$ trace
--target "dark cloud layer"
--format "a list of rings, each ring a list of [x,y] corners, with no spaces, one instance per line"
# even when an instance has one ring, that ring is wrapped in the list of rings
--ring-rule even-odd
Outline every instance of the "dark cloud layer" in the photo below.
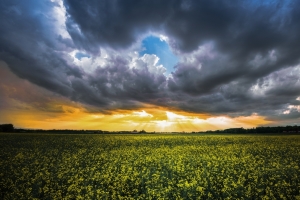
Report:
[[[300,5],[299,1],[256,1],[172,0],[168,1],[154,0],[107,0],[99,1],[63,0],[66,11],[66,19],[65,26],[70,38],[65,37],[56,32],[55,24],[57,19],[53,16],[53,9],[61,5],[46,1],[29,1],[5,0],[0,3],[0,59],[5,62],[16,75],[44,88],[76,101],[95,106],[104,111],[112,109],[133,109],[145,103],[175,108],[193,112],[217,114],[226,114],[234,116],[258,113],[274,120],[299,119],[300,73],[300,16],[299,11]],[[88,73],[70,59],[69,53],[78,50],[85,52],[95,59],[102,54],[101,49],[109,48],[113,52],[126,52],[140,40],[142,36],[150,32],[168,36],[168,42],[174,52],[181,59],[169,78],[158,72],[156,67],[146,62],[135,63],[134,68],[128,55],[110,55],[106,63],[102,64],[92,73]]]

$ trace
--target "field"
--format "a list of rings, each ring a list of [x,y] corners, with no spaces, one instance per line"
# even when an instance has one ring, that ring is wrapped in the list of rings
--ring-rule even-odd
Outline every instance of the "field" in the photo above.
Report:
[[[207,135],[85,135],[17,134],[0,134],[0,199],[300,199],[300,136]]]

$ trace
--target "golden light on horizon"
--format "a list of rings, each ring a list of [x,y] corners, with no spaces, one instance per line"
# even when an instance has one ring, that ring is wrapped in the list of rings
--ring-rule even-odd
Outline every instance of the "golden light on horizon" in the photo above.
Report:
[[[125,110],[121,110],[115,111],[110,114],[96,113],[89,113],[83,108],[63,105],[62,107],[63,113],[50,113],[37,111],[29,113],[25,111],[22,112],[10,113],[11,118],[16,126],[20,128],[49,129],[82,129],[116,131],[121,131],[144,130],[148,132],[183,132],[200,131],[222,129],[233,127],[243,127],[248,128],[268,123],[263,117],[257,115],[253,115],[245,117],[241,117],[231,118],[227,116],[204,116],[200,117],[194,113],[180,112],[172,111],[162,108],[156,108],[136,110],[131,111]]]

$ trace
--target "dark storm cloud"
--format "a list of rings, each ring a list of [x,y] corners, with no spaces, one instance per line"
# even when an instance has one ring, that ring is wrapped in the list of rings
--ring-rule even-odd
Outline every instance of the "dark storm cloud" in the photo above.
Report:
[[[94,0],[87,1],[73,0],[66,0],[64,1],[68,14],[68,30],[75,41],[84,42],[84,45],[106,44],[115,48],[130,46],[137,38],[138,34],[145,31],[152,30],[164,32],[176,41],[176,45],[183,51],[191,51],[198,48],[198,45],[207,41],[213,40],[217,42],[219,47],[226,51],[230,50],[239,55],[249,56],[249,53],[263,52],[287,42],[286,36],[291,36],[289,31],[298,31],[299,26],[297,22],[299,18],[297,10],[299,6],[297,2],[265,1],[266,2],[252,1],[208,1],[178,0],[163,1],[159,0],[130,0],[126,1],[112,0],[100,1]]]
[[[0,21],[0,58],[6,62],[9,66],[19,77],[27,79],[34,83],[47,89],[66,96],[72,92],[70,85],[66,80],[64,75],[65,71],[72,74],[77,75],[76,69],[71,70],[57,52],[63,49],[53,38],[51,35],[54,27],[44,22],[49,14],[49,7],[56,5],[43,1],[3,1],[0,5],[2,11],[0,15],[1,20]]]
[[[171,0],[167,1],[155,0],[107,0],[97,1],[63,0],[66,11],[66,29],[72,38],[66,38],[56,32],[55,19],[51,17],[51,11],[57,4],[44,1],[10,1],[0,2],[0,59],[6,62],[12,71],[19,76],[49,90],[67,97],[73,100],[101,108],[103,111],[116,108],[125,109],[132,109],[147,103],[202,113],[237,115],[249,115],[254,112],[267,116],[276,115],[280,118],[298,118],[297,109],[292,110],[289,114],[281,114],[291,105],[296,106],[300,95],[299,75],[300,51],[300,3],[296,1],[259,1]],[[134,68],[128,55],[109,55],[105,64],[100,64],[93,73],[89,73],[72,62],[68,54],[73,51],[82,52],[92,59],[102,54],[100,48],[107,48],[117,52],[126,52],[141,39],[141,37],[149,32],[166,35],[170,46],[180,59],[169,79],[161,73],[155,73],[149,63],[135,63]]]
[[[105,44],[115,48],[122,47],[128,47],[135,41],[139,33],[153,30],[157,30],[165,32],[175,38],[180,49],[190,51],[198,47],[200,43],[210,39],[227,36],[230,34],[230,26],[238,19],[243,10],[241,6],[225,1],[188,1],[173,0],[169,1],[153,0],[127,0],[129,1],[109,0],[100,2],[96,0],[87,1],[71,0],[64,1],[68,14],[67,27],[70,34],[77,43],[79,47],[86,47],[86,49],[93,49],[94,44]]]
[[[173,1],[158,2],[160,1],[136,1],[132,0],[126,1],[119,1],[115,0],[109,1],[101,1],[93,0],[91,1],[64,1],[68,14],[67,27],[70,34],[78,46],[88,49],[94,49],[93,45],[106,44],[115,48],[122,47],[128,47],[133,43],[140,32],[146,31],[153,27],[158,29],[172,10],[173,5]]]
[[[107,97],[113,101],[117,102],[121,100],[125,102],[134,100],[135,101],[146,102],[151,103],[152,100],[157,98],[163,95],[164,90],[166,81],[166,77],[162,74],[156,75],[150,73],[148,66],[144,66],[140,68],[129,68],[128,62],[120,57],[115,57],[110,60],[110,64],[106,66],[97,69],[93,75],[89,76],[89,84],[105,97]]]

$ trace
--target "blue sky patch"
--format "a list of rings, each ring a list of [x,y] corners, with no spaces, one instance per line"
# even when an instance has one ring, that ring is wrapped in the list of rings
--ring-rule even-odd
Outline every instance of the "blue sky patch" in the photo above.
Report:
[[[79,60],[80,60],[85,57],[90,58],[90,55],[87,54],[82,52],[77,52],[75,55],[75,57]]]
[[[162,40],[158,37],[154,36],[147,36],[142,42],[143,51],[140,52],[140,56],[142,56],[145,54],[154,54],[160,58],[158,64],[162,64],[167,70],[167,73],[165,74],[170,74],[174,69],[174,67],[177,63],[178,62],[178,58],[174,55],[170,49],[169,45],[165,42],[167,41]]]

